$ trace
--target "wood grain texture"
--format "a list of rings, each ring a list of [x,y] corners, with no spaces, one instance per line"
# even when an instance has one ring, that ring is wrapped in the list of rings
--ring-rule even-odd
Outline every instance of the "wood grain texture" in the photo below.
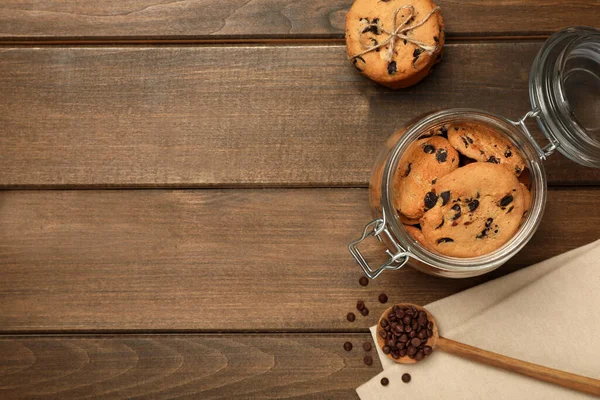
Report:
[[[146,399],[264,399],[283,398],[356,399],[355,388],[375,375],[381,368],[374,349],[368,353],[375,357],[373,366],[366,366],[363,362],[362,342],[371,341],[368,333],[358,334],[318,335],[146,335],[103,337],[20,337],[0,338],[0,396],[3,400],[24,399]],[[342,345],[346,341],[352,342],[355,348],[350,352],[345,352]]]
[[[359,75],[347,62],[344,46],[272,46],[72,48],[0,48],[0,86],[3,90],[0,105],[0,187],[131,187],[366,186],[372,165],[386,138],[414,117],[433,110],[454,107],[475,107],[516,119],[528,110],[528,72],[541,43],[527,42],[447,45],[446,60],[424,83],[398,93],[379,86]],[[599,184],[600,170],[581,167],[558,154],[546,163],[550,184]]]
[[[11,39],[34,38],[56,38],[71,39],[104,37],[119,38],[184,38],[295,37],[343,37],[345,15],[351,4],[352,0],[305,0],[300,2],[291,0],[187,0],[183,1],[165,0],[107,0],[100,2],[91,2],[84,0],[61,1],[57,0],[4,0],[0,6],[0,38]],[[585,0],[562,2],[547,0],[519,0],[507,1],[485,0],[437,0],[443,12],[449,36],[546,34],[571,25],[598,25],[597,0]]]
[[[220,331],[257,330],[316,331],[358,331],[374,324],[385,307],[376,300],[381,292],[387,292],[391,302],[428,303],[498,276],[596,240],[600,235],[599,190],[550,190],[545,218],[531,243],[510,262],[494,273],[478,278],[455,280],[431,277],[408,268],[384,274],[366,287],[359,286],[360,271],[347,250],[347,244],[358,236],[370,218],[366,189],[273,189],[269,190],[225,190],[181,191],[159,190],[107,191],[0,191],[0,331],[9,332],[159,330]],[[364,300],[371,312],[365,319],[360,315],[354,323],[347,322],[345,315],[354,310],[358,299]],[[373,262],[383,262],[383,252],[378,252]]]

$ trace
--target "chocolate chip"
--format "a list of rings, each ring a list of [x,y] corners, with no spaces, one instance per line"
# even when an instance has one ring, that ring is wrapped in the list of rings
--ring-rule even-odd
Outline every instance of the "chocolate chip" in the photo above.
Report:
[[[440,228],[444,225],[445,221],[445,220],[442,216],[442,220],[441,223],[434,229],[438,229]]]
[[[404,175],[404,177],[406,177],[410,174],[411,170],[411,163],[408,163],[407,169]]]
[[[365,365],[371,366],[373,362],[373,360],[371,356],[367,355],[368,356],[365,356],[363,360]]]
[[[364,307],[361,311],[360,309],[360,313],[364,316],[368,316],[369,314],[369,309],[365,307],[365,309]]]
[[[505,207],[509,205],[513,200],[513,196],[509,194],[509,195],[504,196],[500,201],[499,204],[501,207]]]
[[[467,141],[471,144],[475,143],[474,142],[472,138],[468,136],[466,136]]]
[[[454,128],[455,131],[459,131],[459,129],[456,125]]]
[[[407,353],[410,357],[411,355],[414,356],[417,352],[417,348],[412,346],[411,346],[409,347],[408,348]]]
[[[413,53],[413,57],[416,58],[418,58],[423,51],[421,48],[416,48]]]
[[[371,351],[372,347],[371,343],[367,342],[364,342],[363,344],[363,348],[365,352]]]
[[[390,354],[391,350],[391,348],[387,345],[385,345],[382,350],[384,354]]]
[[[404,45],[408,44],[407,43],[407,41],[405,38],[403,41]],[[390,0],[388,0],[388,1],[389,1]]]
[[[411,318],[409,315],[405,315],[405,316],[402,321],[405,324],[410,324],[412,319]]]
[[[380,382],[382,386],[387,386],[389,383],[389,379],[385,377],[381,378]]]
[[[365,304],[364,301],[360,300],[357,303],[356,307],[358,311],[360,311],[365,308]]]
[[[441,238],[437,240],[438,245],[439,244],[443,243],[447,243],[454,242],[454,240],[450,238],[444,237],[445,238]]]
[[[362,286],[367,286],[369,282],[369,279],[366,277],[364,276],[359,279],[359,284]]]
[[[511,153],[510,149],[507,149],[504,154],[505,157],[508,158],[512,156],[512,151]]]
[[[450,191],[446,191],[441,193],[442,202],[442,206],[445,206],[448,202],[450,198]]]
[[[521,168],[517,166],[516,168],[515,166],[515,172],[517,175],[521,173],[522,172]]]
[[[431,354],[433,350],[431,346],[424,346],[423,351],[425,355],[429,355]]]
[[[425,209],[430,209],[434,207],[436,205],[438,197],[434,192],[429,192],[424,196],[424,201]]]
[[[383,304],[387,303],[388,299],[388,297],[385,293],[381,293],[378,298],[379,302]]]
[[[422,330],[418,333],[417,337],[422,340],[422,341],[427,339],[427,334],[426,330]]]
[[[452,218],[452,220],[455,220],[461,217],[462,213],[461,208],[459,204],[456,204],[450,208],[454,211],[455,211],[455,215]]]
[[[436,160],[440,163],[446,162],[447,158],[447,154],[448,156],[446,149],[440,148],[436,153]]]
[[[404,373],[401,378],[404,383],[409,383],[411,380],[411,375],[407,373]]]
[[[507,214],[513,211],[514,207],[515,206],[512,206],[508,209]]]
[[[491,225],[493,222],[493,218],[489,218],[486,220],[485,227],[487,228],[491,227]]]
[[[439,42],[439,38],[436,36],[434,36],[433,39],[437,44]]]
[[[499,164],[500,162],[500,160],[496,158],[496,157],[492,155],[487,161],[489,163]]]
[[[405,347],[404,349],[400,349],[399,354],[400,357],[405,357],[407,354],[407,350]]]
[[[350,322],[354,322],[356,317],[354,313],[348,313],[347,316],[347,320]]]
[[[433,154],[435,151],[435,147],[433,145],[429,144],[425,144],[423,147],[423,151],[428,154]]]
[[[432,329],[433,327],[433,322],[431,321],[429,321],[427,325],[428,330],[429,329]]]
[[[479,201],[475,199],[476,200],[473,200],[469,203],[468,204],[469,209],[471,212],[476,210],[479,206]]]
[[[415,360],[419,361],[423,359],[424,357],[424,352],[422,351],[418,351],[415,356]]]
[[[437,178],[436,178],[432,180],[432,185],[435,185],[437,181]]]
[[[412,339],[411,339],[410,343],[413,347],[417,347],[421,344],[421,340],[419,338],[415,337]]]
[[[363,64],[366,64],[366,62],[362,56],[357,56],[352,59],[352,62],[354,66],[359,72],[363,72],[363,68],[362,70],[358,65],[358,61],[360,60]]]
[[[380,326],[384,328],[388,326],[389,324],[389,323],[385,318],[381,320],[380,325]]]
[[[467,148],[469,147],[469,144],[465,136],[461,136],[461,138],[466,149]]]
[[[383,330],[381,330],[379,331],[379,335],[382,339],[386,339],[387,337],[387,331]]]
[[[351,351],[353,347],[352,343],[350,342],[345,342],[343,346],[344,350],[349,351]]]
[[[393,61],[389,63],[387,68],[389,76],[390,75],[394,75],[397,71],[397,65],[395,61]]]
[[[407,342],[409,339],[408,335],[407,334],[403,334],[399,337],[398,341],[403,343]]]

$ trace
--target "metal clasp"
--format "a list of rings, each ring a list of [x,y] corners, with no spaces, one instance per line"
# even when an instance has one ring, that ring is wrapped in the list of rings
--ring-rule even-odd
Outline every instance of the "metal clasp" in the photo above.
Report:
[[[543,148],[540,147],[537,142],[533,137],[531,133],[528,129],[526,125],[526,120],[529,118],[536,118],[540,113],[540,109],[536,108],[527,113],[521,118],[517,121],[508,120],[515,126],[520,127],[523,132],[528,136],[532,144],[533,144],[541,159],[544,161],[556,150],[559,144],[558,140],[550,136],[546,135],[550,143]]]
[[[397,270],[403,267],[407,262],[411,254],[400,247],[396,242],[389,231],[384,217],[383,219],[377,219],[372,221],[365,226],[362,236],[358,239],[349,244],[348,249],[362,269],[366,276],[371,279],[375,279],[385,270]],[[361,253],[357,246],[364,240],[371,236],[377,237],[380,242],[382,241],[382,235],[386,235],[388,240],[396,249],[395,255],[387,248],[386,253],[391,257],[388,261],[376,269],[372,269]]]

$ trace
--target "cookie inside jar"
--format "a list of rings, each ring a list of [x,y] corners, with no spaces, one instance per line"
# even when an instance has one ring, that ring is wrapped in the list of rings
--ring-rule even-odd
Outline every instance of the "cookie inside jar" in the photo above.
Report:
[[[478,257],[494,252],[513,238],[521,226],[531,206],[531,184],[526,159],[516,144],[500,131],[479,122],[465,121],[452,121],[430,129],[417,137],[403,152],[394,175],[392,192],[393,196],[393,206],[406,233],[428,251],[451,257],[466,258]]]

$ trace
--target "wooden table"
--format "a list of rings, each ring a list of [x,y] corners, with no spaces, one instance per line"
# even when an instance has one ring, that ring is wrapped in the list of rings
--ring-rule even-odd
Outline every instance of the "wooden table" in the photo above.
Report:
[[[375,300],[382,291],[393,301],[430,302],[595,240],[600,234],[600,171],[578,166],[557,153],[546,164],[550,187],[545,218],[532,242],[506,266],[484,277],[461,280],[437,279],[407,268],[384,275],[364,288],[357,283],[361,273],[345,247],[371,218],[366,195],[370,169],[386,137],[414,116],[431,110],[452,107],[477,107],[516,119],[528,110],[528,74],[533,59],[546,37],[561,26],[598,24],[598,0],[557,3],[550,0],[440,0],[447,27],[446,59],[428,80],[412,88],[394,93],[357,75],[346,58],[343,37],[344,17],[351,0],[188,0],[70,1],[48,0],[4,0],[0,6],[0,248],[0,399],[226,398],[357,398],[353,389],[376,374],[381,365],[365,366],[361,344],[384,307]],[[362,298],[372,312],[350,324],[345,317]],[[355,344],[351,353],[343,350],[345,340]]]

